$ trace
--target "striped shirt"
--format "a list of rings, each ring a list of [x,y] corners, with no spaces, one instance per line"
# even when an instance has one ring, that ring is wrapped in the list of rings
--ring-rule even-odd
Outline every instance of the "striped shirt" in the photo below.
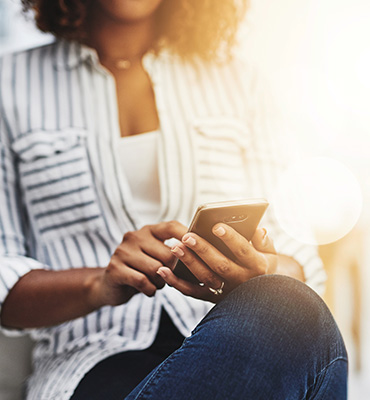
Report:
[[[73,42],[58,41],[49,45],[4,56],[0,62],[0,307],[11,289],[23,275],[34,269],[60,270],[81,267],[106,266],[125,232],[137,229],[145,223],[136,212],[125,173],[121,167],[118,142],[120,138],[115,83],[111,74],[100,65],[95,51]],[[261,102],[256,101],[258,89],[248,67],[236,61],[218,65],[207,65],[200,61],[187,63],[163,51],[159,56],[149,53],[143,58],[143,64],[152,81],[160,123],[161,134],[158,151],[161,203],[158,221],[175,219],[187,224],[199,203],[245,197],[268,197],[284,164],[278,132],[267,124],[267,111]],[[68,399],[85,373],[101,360],[120,351],[148,348],[153,341],[159,324],[160,309],[164,307],[182,334],[186,336],[212,306],[208,303],[187,297],[167,286],[151,298],[138,294],[126,304],[115,307],[104,307],[86,316],[52,327],[27,331],[37,342],[34,353],[34,373],[30,379],[27,400]],[[295,241],[280,230],[270,209],[264,221],[279,253],[293,256],[303,266],[308,284],[318,291],[322,290],[325,276],[315,248]],[[8,335],[25,333],[3,329]]]

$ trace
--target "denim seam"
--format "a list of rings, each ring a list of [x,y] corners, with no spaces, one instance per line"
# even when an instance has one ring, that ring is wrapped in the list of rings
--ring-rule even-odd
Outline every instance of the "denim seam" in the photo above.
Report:
[[[343,357],[338,357],[333,360],[320,371],[317,375],[314,381],[307,389],[304,396],[300,399],[302,400],[306,399],[307,392],[314,386],[318,379],[320,375],[324,372],[333,364],[338,361],[344,361],[348,363],[348,359]]]
[[[145,384],[138,394],[137,395],[134,400],[139,400],[143,398],[142,396],[143,396],[147,393],[145,389],[148,389],[148,385],[154,381],[160,371],[161,371],[166,367],[178,356],[178,353],[174,352],[176,353],[173,353],[160,365],[156,371]],[[186,343],[186,337],[183,343],[183,345],[179,348],[181,349]]]

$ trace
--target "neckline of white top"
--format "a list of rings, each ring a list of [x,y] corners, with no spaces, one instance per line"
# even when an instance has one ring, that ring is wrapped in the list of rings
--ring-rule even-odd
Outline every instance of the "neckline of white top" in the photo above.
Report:
[[[129,185],[137,214],[143,223],[148,224],[158,223],[160,204],[160,188],[158,168],[158,142],[160,135],[160,130],[139,134],[120,138],[119,144],[119,148],[121,164]]]
[[[149,138],[155,136],[159,135],[160,132],[158,128],[157,130],[155,130],[138,134],[126,136],[123,136],[119,139],[121,139],[121,141],[129,142],[133,142],[138,141]]]

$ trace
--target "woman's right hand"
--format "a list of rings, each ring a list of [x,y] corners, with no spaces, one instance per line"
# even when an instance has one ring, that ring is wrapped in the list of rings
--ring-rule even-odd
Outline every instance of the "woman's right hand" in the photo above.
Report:
[[[153,296],[157,289],[164,286],[164,281],[156,272],[160,266],[170,266],[174,259],[170,250],[163,242],[168,239],[173,238],[181,239],[188,229],[177,221],[171,221],[143,227],[139,230],[125,234],[121,243],[115,251],[107,267],[88,268],[84,267],[53,271],[41,269],[35,269],[24,275],[14,286],[10,291],[1,308],[1,324],[10,328],[15,328],[19,329],[52,326],[86,315],[93,311],[106,305],[117,305],[127,302],[135,293],[142,292],[149,296]]]
[[[152,225],[147,225],[136,231],[128,232],[124,235],[121,243],[116,249],[103,273],[98,281],[94,291],[97,296],[99,305],[118,305],[126,302],[136,293],[141,292],[148,296],[153,296],[157,289],[161,289],[166,283],[156,272],[160,266],[166,266],[171,267],[175,259],[171,252],[169,247],[164,244],[165,240],[172,238],[180,240],[187,231],[187,227],[176,221],[170,221]]]

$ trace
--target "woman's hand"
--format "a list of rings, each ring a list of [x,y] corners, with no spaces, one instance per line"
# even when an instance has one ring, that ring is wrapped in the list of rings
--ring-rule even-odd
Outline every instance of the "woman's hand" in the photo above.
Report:
[[[229,259],[205,240],[193,233],[188,233],[183,236],[181,244],[174,246],[171,250],[174,255],[182,261],[204,286],[187,282],[175,276],[169,267],[160,267],[157,272],[166,282],[186,295],[214,302],[219,301],[237,286],[255,276],[275,273],[277,269],[278,258],[271,239],[267,236],[265,228],[258,228],[250,242],[228,225],[219,223],[213,227],[213,233],[222,240],[235,256],[235,262]]]
[[[106,305],[118,305],[128,301],[135,293],[142,292],[149,296],[153,296],[157,288],[163,287],[164,281],[156,272],[162,265],[171,266],[174,258],[169,248],[164,244],[165,240],[173,237],[179,239],[186,233],[187,228],[178,222],[172,221],[144,227],[138,231],[126,233],[113,255],[107,267],[88,268],[84,267],[54,271],[39,269],[31,271],[23,276],[10,291],[3,304],[1,311],[1,321],[4,326],[20,329],[53,326],[88,314]]]
[[[126,302],[136,293],[141,292],[148,296],[153,296],[157,289],[162,288],[165,284],[164,280],[156,273],[159,267],[164,266],[170,267],[173,265],[175,258],[172,254],[170,248],[164,244],[165,240],[172,238],[180,240],[187,231],[187,227],[176,221],[171,221],[152,225],[148,225],[136,231],[128,232],[124,235],[121,243],[115,251],[106,269],[98,281],[94,292],[97,296],[97,301],[102,305],[118,305]]]

